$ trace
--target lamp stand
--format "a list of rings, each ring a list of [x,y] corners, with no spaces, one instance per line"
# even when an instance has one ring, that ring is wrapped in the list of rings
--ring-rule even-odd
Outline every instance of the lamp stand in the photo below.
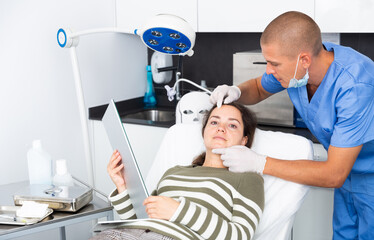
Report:
[[[73,71],[77,100],[79,109],[80,119],[82,130],[82,134],[84,147],[84,151],[87,170],[88,178],[88,182],[91,186],[95,187],[93,172],[92,157],[89,138],[88,124],[88,120],[86,110],[84,98],[82,85],[81,81],[78,61],[76,51],[76,46],[70,47],[70,52]]]

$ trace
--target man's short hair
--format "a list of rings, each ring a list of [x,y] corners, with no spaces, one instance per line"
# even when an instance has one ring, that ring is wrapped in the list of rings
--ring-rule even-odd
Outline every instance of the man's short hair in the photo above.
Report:
[[[280,49],[282,49],[284,55],[291,57],[297,56],[301,51],[308,51],[314,56],[318,55],[322,48],[321,32],[320,29],[313,19],[307,15],[303,13],[295,11],[291,11],[282,14],[269,23],[262,34],[260,41],[261,45],[274,44],[279,44]]]

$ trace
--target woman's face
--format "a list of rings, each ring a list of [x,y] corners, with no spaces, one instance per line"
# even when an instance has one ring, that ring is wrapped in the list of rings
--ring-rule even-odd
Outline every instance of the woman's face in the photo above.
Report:
[[[224,148],[236,145],[245,145],[247,141],[247,137],[243,135],[244,129],[242,117],[240,111],[236,108],[232,106],[228,105],[223,105],[219,108],[215,108],[210,115],[206,126],[204,130],[204,143],[207,150],[211,150],[217,148]]]

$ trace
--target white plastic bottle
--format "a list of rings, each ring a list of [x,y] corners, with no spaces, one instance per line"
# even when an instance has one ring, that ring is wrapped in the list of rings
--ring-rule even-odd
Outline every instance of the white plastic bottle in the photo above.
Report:
[[[66,160],[64,159],[59,159],[58,161],[57,159],[55,163],[56,167],[56,172],[53,178],[53,185],[58,186],[73,186],[74,184],[73,179],[70,173],[68,173],[67,168]]]
[[[51,185],[52,179],[52,162],[51,157],[42,147],[41,140],[34,140],[32,143],[32,148],[28,150],[27,155],[28,166],[29,180],[30,184],[42,184]]]

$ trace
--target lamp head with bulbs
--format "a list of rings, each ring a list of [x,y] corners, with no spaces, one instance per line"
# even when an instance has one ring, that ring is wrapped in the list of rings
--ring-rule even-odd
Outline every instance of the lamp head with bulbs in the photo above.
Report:
[[[149,20],[141,30],[136,30],[135,33],[140,36],[144,44],[155,51],[175,55],[185,55],[192,56],[193,52],[192,48],[194,47],[196,35],[194,31],[188,23],[183,19],[177,16],[168,14],[160,14]]]
[[[60,47],[65,48],[69,48],[73,46],[77,46],[79,42],[79,36],[90,34],[106,32],[114,32],[138,35],[146,46],[155,51],[167,54],[184,56],[185,55],[190,56],[194,53],[192,49],[194,47],[196,36],[195,32],[189,24],[183,19],[177,16],[170,14],[159,14],[152,18],[140,29],[135,29],[135,31],[129,31],[118,28],[111,28],[95,29],[78,32],[73,32],[69,29],[60,28],[57,33],[57,40]]]

